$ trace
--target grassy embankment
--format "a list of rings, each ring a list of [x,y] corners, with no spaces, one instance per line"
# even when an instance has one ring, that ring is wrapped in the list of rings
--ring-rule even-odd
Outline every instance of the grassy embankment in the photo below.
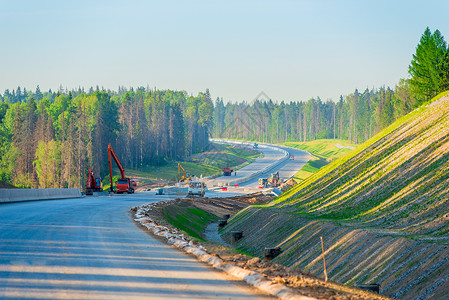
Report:
[[[205,227],[212,222],[218,220],[217,217],[192,206],[184,202],[179,202],[178,205],[172,205],[165,207],[163,211],[163,215],[164,219],[172,225],[179,229],[183,231],[192,237],[199,240],[203,241],[205,240],[201,237]]]
[[[269,204],[249,207],[233,217],[223,231],[226,240],[231,230],[243,230],[247,237],[238,243],[239,249],[262,257],[264,247],[279,246],[285,251],[274,261],[290,266],[299,267],[315,274],[322,274],[319,258],[320,254],[319,237],[323,236],[327,250],[326,259],[330,279],[350,285],[373,282],[381,284],[381,293],[398,298],[425,298],[430,296],[438,298],[448,293],[449,267],[449,237],[449,203],[447,194],[449,182],[449,99],[446,92],[435,97],[432,102],[419,108],[398,120],[349,154],[330,163]]]
[[[335,139],[321,139],[323,140],[318,140],[306,142],[291,142],[283,143],[280,145],[301,149],[307,151],[315,157],[305,164],[303,168],[295,174],[293,178],[297,181],[304,180],[316,172],[322,167],[337,159],[346,155],[358,146],[358,145],[345,140]]]

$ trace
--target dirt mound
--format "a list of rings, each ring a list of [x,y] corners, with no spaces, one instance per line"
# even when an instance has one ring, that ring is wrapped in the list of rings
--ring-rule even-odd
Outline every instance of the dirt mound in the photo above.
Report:
[[[7,189],[16,189],[18,188],[13,185],[3,181],[0,181],[0,188]]]
[[[292,187],[293,186],[297,184],[297,183],[294,179],[290,178],[289,180],[284,183],[280,185],[280,189],[281,191],[285,191]]]
[[[260,192],[257,193],[240,196],[224,198],[207,198],[181,199],[177,200],[186,202],[202,210],[221,218],[226,214],[232,215],[236,213],[240,210],[252,204],[256,204],[267,203],[271,201],[274,197],[270,195],[264,195]]]

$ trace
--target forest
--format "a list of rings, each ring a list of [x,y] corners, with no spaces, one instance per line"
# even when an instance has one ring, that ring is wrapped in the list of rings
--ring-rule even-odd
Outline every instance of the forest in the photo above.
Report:
[[[108,175],[107,145],[111,143],[125,168],[137,169],[141,166],[162,164],[167,160],[177,160],[193,153],[200,152],[208,147],[212,119],[213,105],[208,90],[196,96],[189,96],[186,92],[151,90],[141,87],[136,90],[121,88],[116,92],[97,89],[84,92],[81,88],[77,91],[40,92],[39,85],[34,93],[18,87],[15,91],[5,91],[0,105],[1,137],[0,180],[12,183],[20,187],[54,188],[61,187],[83,187],[87,176],[87,169],[91,168],[102,177]]]
[[[273,143],[334,138],[349,140],[355,143],[362,143],[398,118],[427,102],[439,93],[449,89],[449,50],[443,37],[437,29],[432,33],[428,27],[421,38],[409,66],[409,78],[400,80],[394,88],[384,87],[361,91],[357,90],[335,101],[316,98],[305,101],[288,101],[256,100],[252,102],[225,102],[220,97],[213,103],[209,90],[194,96],[184,91],[158,90],[147,87],[130,88],[120,87],[115,91],[92,87],[86,92],[83,87],[70,91],[61,87],[56,91],[41,92],[39,85],[34,91],[19,87],[0,94],[0,180],[11,183],[19,187],[50,188],[67,187],[83,188],[90,167],[102,178],[108,174],[107,144],[111,144],[125,168],[136,169],[150,165],[162,165],[169,161],[177,161],[208,149],[210,137],[234,138]]]

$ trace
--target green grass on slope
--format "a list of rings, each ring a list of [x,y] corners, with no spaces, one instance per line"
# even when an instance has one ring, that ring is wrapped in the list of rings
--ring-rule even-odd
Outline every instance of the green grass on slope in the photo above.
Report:
[[[192,206],[184,202],[180,202],[176,205],[171,205],[164,208],[163,215],[165,220],[177,228],[185,232],[191,236],[196,238],[200,240],[204,240],[202,237],[202,233],[207,225],[213,221],[219,220],[217,217]]]
[[[449,182],[449,98],[444,98],[441,102],[437,96],[431,105],[423,106],[398,120],[349,154],[325,166],[316,173],[271,203],[286,208],[290,211],[317,218],[343,221],[356,222],[369,226],[379,226],[388,228],[405,230],[410,234],[429,232],[436,234],[449,230],[449,225],[444,221],[449,210],[449,202],[446,194]],[[438,225],[438,232],[431,231]]]
[[[361,145],[349,154],[338,159],[334,161],[322,168],[316,173],[309,177],[304,181],[297,185],[287,193],[286,193],[275,199],[275,203],[280,203],[288,201],[288,205],[292,203],[291,198],[301,190],[309,186],[317,180],[333,171],[351,159],[355,157],[377,142],[410,118],[418,112],[413,110],[413,112],[399,119],[388,127]]]
[[[321,139],[323,140],[318,140],[306,142],[291,142],[283,143],[282,145],[300,149],[307,151],[312,154],[314,158],[305,164],[303,168],[295,174],[293,178],[298,181],[303,180],[309,177],[313,174],[317,172],[320,168],[326,165],[330,162],[343,156],[346,155],[358,146],[357,144],[353,144],[348,141],[337,139]]]
[[[350,152],[358,146],[358,145],[345,140],[335,139],[323,139],[319,140],[305,142],[291,142],[283,143],[282,145],[300,149],[307,151],[312,154],[329,162],[334,160]],[[338,148],[337,145],[338,145],[349,148]]]

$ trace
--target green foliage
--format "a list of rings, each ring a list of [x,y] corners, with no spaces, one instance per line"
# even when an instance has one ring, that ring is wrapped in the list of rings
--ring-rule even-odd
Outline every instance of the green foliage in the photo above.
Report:
[[[36,150],[36,159],[33,163],[35,167],[39,182],[39,188],[55,188],[59,187],[61,167],[61,149],[60,143],[54,140],[52,140],[47,143],[40,141]]]
[[[411,77],[410,83],[416,96],[423,101],[427,101],[441,92],[448,88],[449,84],[448,78],[449,66],[448,50],[444,39],[439,30],[435,30],[433,34],[428,27],[427,27],[421,38],[409,68],[409,73]]]
[[[16,163],[18,159],[22,154],[19,150],[13,143],[9,143],[11,144],[6,144],[2,145],[2,156],[0,162],[0,180],[2,181],[11,183],[17,175],[16,168]]]
[[[125,168],[142,169],[148,166],[164,165],[166,161],[181,160],[190,155],[207,148],[209,144],[209,132],[212,125],[213,106],[208,92],[188,97],[184,91],[153,91],[140,88],[136,91],[121,88],[119,93],[96,89],[86,93],[82,90],[65,92],[61,89],[58,93],[42,93],[38,86],[35,93],[22,91],[18,86],[18,97],[6,90],[3,97],[7,103],[0,103],[0,152],[2,160],[1,176],[11,183],[27,187],[48,186],[54,179],[54,186],[84,188],[88,167],[92,168],[96,174],[102,177],[108,173],[107,145],[111,144]],[[50,181],[45,162],[49,155],[58,157],[54,166],[55,174]],[[9,167],[10,159],[17,158],[14,162],[14,171]],[[52,152],[57,148],[61,149],[61,157]],[[53,139],[55,144],[50,144]]]
[[[105,176],[102,181],[102,185],[103,191],[109,191],[110,187],[110,176],[109,174]],[[120,175],[113,175],[113,181],[114,185],[115,185],[118,179],[121,178]]]

